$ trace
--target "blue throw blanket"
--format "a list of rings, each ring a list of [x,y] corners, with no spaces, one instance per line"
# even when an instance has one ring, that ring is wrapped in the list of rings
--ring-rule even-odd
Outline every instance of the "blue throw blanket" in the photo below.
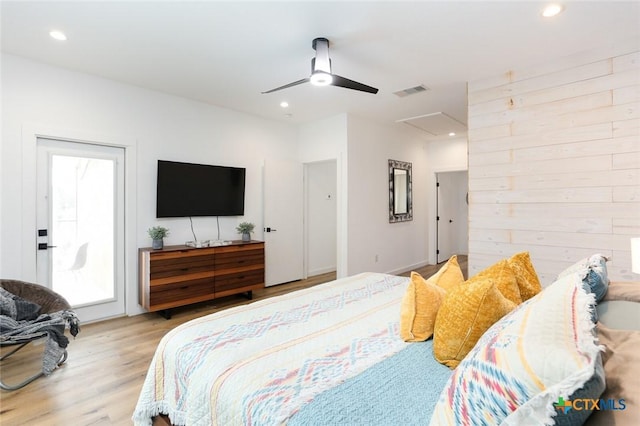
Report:
[[[433,356],[433,339],[425,342],[413,343],[395,355],[376,364],[359,375],[347,380],[342,384],[320,394],[290,419],[288,425],[407,425],[423,425],[428,423],[440,394],[452,372],[449,368],[437,362]]]

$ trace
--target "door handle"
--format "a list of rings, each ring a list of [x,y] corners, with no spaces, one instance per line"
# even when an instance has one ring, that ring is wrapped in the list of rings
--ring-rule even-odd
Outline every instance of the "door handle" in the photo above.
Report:
[[[48,243],[38,243],[38,250],[47,250],[49,248],[54,248],[57,246],[53,246],[46,244]]]
[[[454,221],[450,219],[449,222],[450,223],[452,223]]]

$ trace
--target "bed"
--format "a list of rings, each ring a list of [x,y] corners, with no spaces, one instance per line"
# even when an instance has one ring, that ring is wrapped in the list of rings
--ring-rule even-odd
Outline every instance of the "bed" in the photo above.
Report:
[[[485,304],[487,299],[503,297],[488,277],[466,281],[464,300],[448,303],[455,308],[480,299],[473,309],[473,326],[466,327],[453,308],[455,329],[465,329],[468,352],[457,359],[442,356],[442,329],[448,298],[460,288],[449,286],[451,259],[436,276],[445,290],[431,325],[436,334],[423,339],[401,338],[406,303],[415,299],[414,279],[376,273],[365,273],[250,304],[239,306],[191,321],[171,330],[160,342],[150,366],[133,415],[135,425],[150,425],[162,417],[174,425],[265,425],[269,424],[316,425],[460,424],[527,424],[522,419],[562,424],[583,423],[591,411],[557,409],[558,396],[571,402],[571,397],[598,398],[604,389],[604,369],[621,354],[600,356],[605,348],[595,340],[595,296],[584,286],[584,275],[571,274],[518,304],[502,298],[500,302],[509,311],[480,331],[468,331],[477,326],[478,312],[500,311]],[[558,341],[559,367],[530,361],[539,358],[526,350],[547,350]],[[606,416],[626,414],[628,421],[638,415],[632,395],[619,394],[620,386],[611,399],[627,398],[625,410],[609,410]],[[627,286],[622,297],[640,303],[640,291]],[[467,292],[473,282],[484,289],[483,297],[475,298]],[[539,321],[540,314],[559,317],[554,328]],[[610,417],[592,418],[592,424],[606,424]],[[478,342],[467,341],[472,333],[478,333]],[[497,377],[486,379],[488,370]],[[638,331],[629,332],[638,339]],[[522,370],[522,356],[527,368]],[[610,291],[612,301],[617,292]]]

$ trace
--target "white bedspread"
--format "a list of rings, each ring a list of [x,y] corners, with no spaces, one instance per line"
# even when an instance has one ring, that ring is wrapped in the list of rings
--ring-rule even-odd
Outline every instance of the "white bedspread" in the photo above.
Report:
[[[193,425],[282,424],[319,393],[335,386],[406,347],[398,334],[400,303],[409,278],[373,273],[365,273],[303,290],[222,311],[184,324],[169,332],[160,342],[148,371],[133,417],[135,425],[151,425],[152,417],[160,413],[168,414],[173,423]]]

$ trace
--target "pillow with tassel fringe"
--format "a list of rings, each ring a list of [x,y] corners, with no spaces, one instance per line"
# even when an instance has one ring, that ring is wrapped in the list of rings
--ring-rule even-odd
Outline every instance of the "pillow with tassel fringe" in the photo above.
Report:
[[[456,369],[441,394],[431,419],[431,425],[453,425],[458,424],[551,425],[568,411],[565,403],[576,393],[582,398],[598,399],[604,389],[604,382],[599,364],[601,347],[597,345],[591,316],[595,306],[595,296],[583,287],[581,275],[573,272],[558,280],[505,316],[486,332]],[[582,416],[591,414],[570,410]],[[586,389],[588,394],[577,392]]]

